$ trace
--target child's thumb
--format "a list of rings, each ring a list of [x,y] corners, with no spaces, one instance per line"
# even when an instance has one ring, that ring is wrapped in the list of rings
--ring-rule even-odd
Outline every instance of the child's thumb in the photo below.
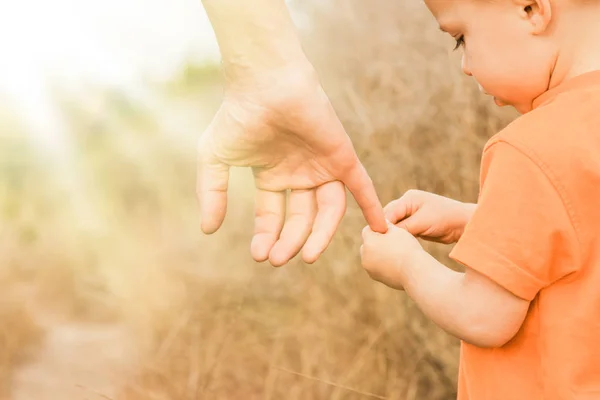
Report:
[[[399,228],[397,226],[401,224],[396,225],[394,224],[390,221],[386,219],[387,224],[388,228],[388,231],[392,231]]]
[[[388,226],[388,230],[393,231],[391,230],[403,229],[407,231],[412,233],[407,223],[407,222],[411,222],[411,218],[410,217],[408,218],[403,220],[395,224],[391,223],[391,221],[387,220],[386,221]]]

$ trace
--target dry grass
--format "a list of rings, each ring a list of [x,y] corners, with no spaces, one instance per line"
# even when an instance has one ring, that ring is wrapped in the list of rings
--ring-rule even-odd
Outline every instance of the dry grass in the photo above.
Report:
[[[210,69],[191,69],[170,88],[155,88],[144,104],[117,93],[89,91],[89,97],[74,102],[63,96],[63,108],[74,151],[66,168],[36,151],[21,132],[23,128],[4,115],[0,174],[2,299],[14,298],[10,288],[26,287],[18,302],[1,301],[0,380],[8,383],[17,357],[41,342],[44,330],[35,324],[41,315],[54,314],[65,318],[124,322],[138,342],[140,358],[128,384],[119,389],[118,400],[159,399],[417,399],[446,400],[455,397],[458,343],[425,319],[408,298],[369,280],[360,267],[358,249],[364,220],[351,199],[348,213],[330,248],[316,264],[309,267],[296,260],[280,270],[252,262],[249,252],[252,224],[252,186],[246,171],[235,171],[227,220],[218,234],[204,238],[199,231],[194,191],[196,138],[219,102],[218,80]],[[320,73],[323,83],[374,181],[384,204],[413,187],[471,201],[476,199],[479,155],[485,140],[513,116],[495,109],[460,72],[457,57],[449,55],[451,40],[444,38],[420,2],[335,0],[316,7],[301,6],[314,27],[303,36],[305,47]],[[447,247],[428,246],[437,257],[447,262]]]

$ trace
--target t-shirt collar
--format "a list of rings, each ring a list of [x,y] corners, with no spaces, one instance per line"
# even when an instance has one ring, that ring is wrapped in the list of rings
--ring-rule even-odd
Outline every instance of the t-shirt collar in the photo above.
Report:
[[[600,85],[600,70],[593,71],[582,74],[567,80],[555,87],[541,94],[541,95],[534,99],[532,106],[535,109],[552,101],[560,94],[565,92],[589,87],[595,85]]]

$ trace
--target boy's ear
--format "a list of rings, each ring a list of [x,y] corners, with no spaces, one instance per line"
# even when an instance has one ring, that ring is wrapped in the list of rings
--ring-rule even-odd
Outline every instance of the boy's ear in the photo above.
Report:
[[[551,0],[518,0],[522,17],[528,21],[531,25],[533,34],[540,34],[546,31],[552,19],[552,9]]]

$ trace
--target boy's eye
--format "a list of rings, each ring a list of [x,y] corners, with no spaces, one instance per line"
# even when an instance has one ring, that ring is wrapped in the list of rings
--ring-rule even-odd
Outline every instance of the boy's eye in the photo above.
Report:
[[[457,38],[455,38],[456,42],[456,45],[454,49],[452,50],[457,50],[459,47],[464,45],[465,44],[464,35],[461,35]]]

